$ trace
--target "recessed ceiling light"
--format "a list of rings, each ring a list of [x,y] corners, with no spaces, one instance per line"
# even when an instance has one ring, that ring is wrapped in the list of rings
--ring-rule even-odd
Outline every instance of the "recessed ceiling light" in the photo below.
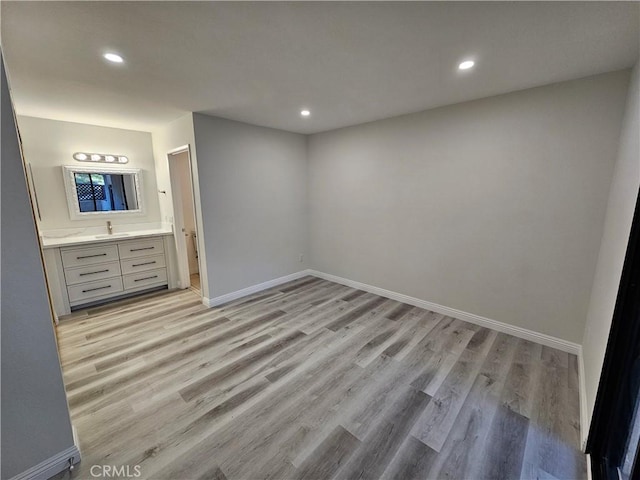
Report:
[[[117,54],[113,53],[106,53],[102,56],[107,60],[114,63],[123,63],[124,60],[123,57]]]
[[[302,109],[300,113],[301,116],[306,117],[310,116],[310,112],[311,113],[308,109]]]
[[[460,63],[458,67],[461,70],[467,70],[471,68],[475,65],[475,62],[471,60],[467,60]]]

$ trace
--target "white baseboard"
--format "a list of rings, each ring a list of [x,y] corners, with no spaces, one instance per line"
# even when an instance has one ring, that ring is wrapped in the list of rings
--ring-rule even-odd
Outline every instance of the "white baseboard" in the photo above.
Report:
[[[586,454],[586,458],[587,476],[587,480],[592,480],[593,477],[592,476],[591,459],[591,455],[590,454]]]
[[[371,293],[452,317],[478,325],[505,333],[576,355],[580,352],[581,345],[555,337],[505,323],[470,313],[433,303],[381,288],[329,274],[313,270],[308,270],[307,274],[340,284],[366,291]]]
[[[35,466],[13,477],[11,480],[46,480],[69,467],[69,460],[73,458],[73,465],[77,464],[81,460],[80,452],[77,446],[73,444],[73,446],[55,455]]]
[[[298,279],[311,274],[309,270],[305,270],[284,276],[258,284],[220,296],[212,298],[203,297],[203,305],[210,307],[214,307],[261,291],[270,288]]]

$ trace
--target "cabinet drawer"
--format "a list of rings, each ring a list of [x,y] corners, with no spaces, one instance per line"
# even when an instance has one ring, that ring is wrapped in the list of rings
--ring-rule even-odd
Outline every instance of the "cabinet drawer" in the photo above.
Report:
[[[146,256],[155,255],[164,253],[163,240],[154,238],[143,240],[118,243],[118,247],[120,259],[125,259]]]
[[[165,257],[164,255],[155,255],[153,256],[125,259],[121,261],[121,270],[123,275],[144,271],[161,268],[166,266]]]
[[[108,244],[88,248],[65,250],[61,251],[63,266],[66,268],[83,266],[109,262],[118,261],[118,250],[116,244]]]
[[[167,273],[165,267],[160,269],[150,270],[142,272],[126,275],[122,277],[125,290],[136,289],[146,286],[151,285],[167,283]]]
[[[111,262],[109,263],[91,265],[66,269],[64,272],[67,285],[71,285],[109,278],[113,277],[117,277],[121,275],[120,262]]]
[[[95,297],[99,297],[114,294],[123,290],[122,276],[108,279],[69,286],[67,287],[69,298],[71,304],[79,303],[85,300],[88,301]]]

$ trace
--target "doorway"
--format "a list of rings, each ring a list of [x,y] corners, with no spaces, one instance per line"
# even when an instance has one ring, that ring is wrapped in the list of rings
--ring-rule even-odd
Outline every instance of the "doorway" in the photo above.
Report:
[[[197,220],[195,210],[195,200],[193,184],[193,173],[189,147],[168,153],[169,169],[171,182],[174,217],[174,227],[179,275],[181,288],[189,288],[201,295],[200,264],[200,257],[198,245],[198,235]]]
[[[640,193],[639,191],[614,312],[587,445],[587,453],[591,454],[592,474],[594,480],[640,479],[640,266]]]

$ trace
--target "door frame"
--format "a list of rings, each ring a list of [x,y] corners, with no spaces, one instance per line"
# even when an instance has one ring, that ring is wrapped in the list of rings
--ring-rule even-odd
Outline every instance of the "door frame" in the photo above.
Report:
[[[171,190],[173,214],[174,237],[176,248],[176,257],[178,269],[178,275],[180,288],[189,288],[190,284],[190,278],[188,256],[185,233],[184,230],[178,232],[178,225],[184,225],[181,185],[177,178],[175,168],[175,156],[186,152],[191,184],[191,195],[192,199],[198,247],[198,266],[201,283],[201,296],[205,299],[205,294],[202,281],[204,267],[202,259],[204,258],[202,254],[204,246],[201,223],[198,217],[198,205],[195,185],[196,179],[194,172],[191,149],[189,145],[184,145],[168,152],[167,157]]]
[[[640,359],[640,280],[640,191],[637,200],[627,248],[603,365],[586,450],[591,456],[592,475],[594,480],[605,479],[618,479],[617,466],[621,464],[626,451],[626,441],[631,430],[636,402],[640,400],[639,392],[640,388],[635,382]],[[639,478],[638,451],[636,446],[636,455],[630,478]]]

